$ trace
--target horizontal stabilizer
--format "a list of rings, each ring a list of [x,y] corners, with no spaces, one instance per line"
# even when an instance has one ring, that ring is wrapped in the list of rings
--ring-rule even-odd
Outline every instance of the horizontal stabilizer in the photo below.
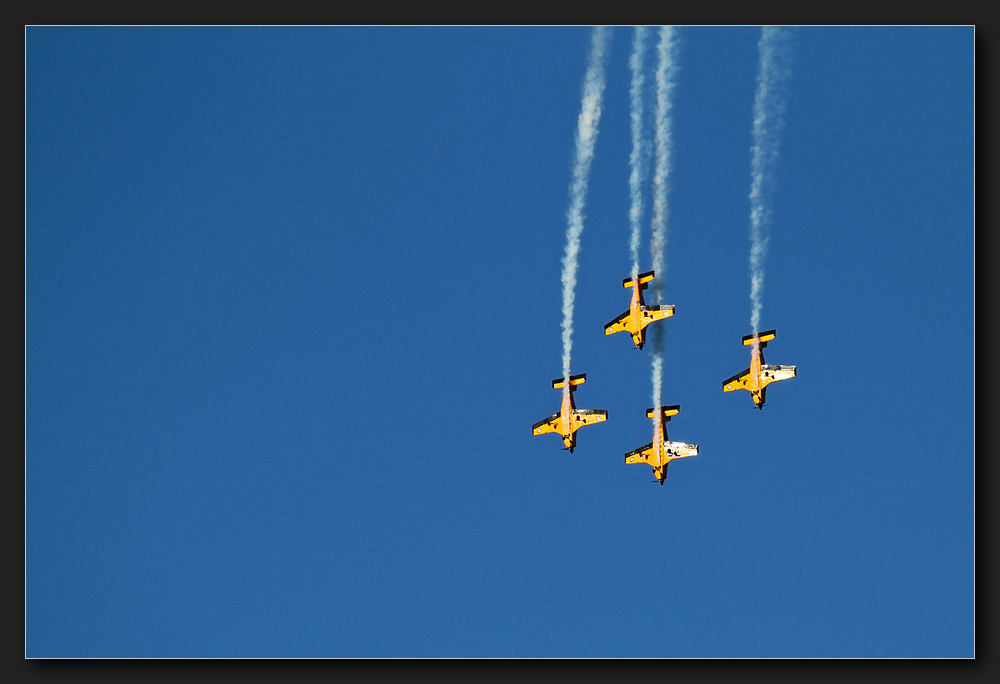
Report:
[[[667,418],[678,414],[680,410],[680,405],[674,405],[670,406],[661,406],[662,415]],[[655,408],[648,408],[646,414],[647,417],[651,418],[655,416]]]
[[[639,274],[638,278],[641,289],[647,289],[643,285],[653,280],[655,276],[655,271],[650,271],[645,273]],[[623,280],[623,287],[626,288],[633,287],[634,283],[633,278],[627,278]]]
[[[759,332],[756,337],[758,337],[760,343],[765,343],[775,338],[776,330],[773,329],[769,331]],[[751,334],[742,338],[743,345],[752,345],[754,342],[755,335]]]
[[[573,389],[577,385],[583,384],[586,380],[586,373],[569,377],[570,388]],[[563,388],[565,378],[560,377],[553,380],[552,385],[553,388]]]

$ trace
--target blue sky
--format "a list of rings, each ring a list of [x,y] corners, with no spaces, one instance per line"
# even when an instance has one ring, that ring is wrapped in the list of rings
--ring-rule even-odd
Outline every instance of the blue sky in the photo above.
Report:
[[[795,30],[793,75],[780,153],[761,327],[779,331],[766,360],[799,367],[797,378],[772,386],[764,412],[753,411],[749,393],[722,393],[721,381],[747,367],[750,144],[759,27],[680,28],[665,295],[678,313],[667,321],[663,402],[683,407],[670,426],[670,438],[700,444],[700,456],[674,463],[665,487],[654,485],[649,467],[625,467],[622,454],[649,441],[650,355],[601,327],[628,306],[628,99],[631,28],[614,29],[580,255],[572,371],[589,375],[577,405],[609,410],[608,422],[582,430],[573,456],[551,434],[532,438],[529,426],[559,408],[550,381],[561,373],[561,269],[575,128],[590,37],[589,28],[28,28],[26,32],[26,654],[30,656],[338,656],[969,657],[974,656],[974,33],[972,28],[802,28]]]

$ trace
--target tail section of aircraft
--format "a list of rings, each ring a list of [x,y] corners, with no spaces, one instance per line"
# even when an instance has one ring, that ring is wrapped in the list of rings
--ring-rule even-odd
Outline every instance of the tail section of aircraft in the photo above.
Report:
[[[760,332],[756,335],[753,334],[742,337],[742,343],[746,346],[754,344],[755,337],[759,339],[760,346],[765,347],[767,342],[774,339],[776,335],[776,330],[773,329],[769,331]]]
[[[648,288],[647,284],[653,280],[655,276],[655,271],[650,271],[645,273],[639,274],[638,278],[640,290],[644,290]],[[623,280],[623,287],[628,288],[633,287],[635,283],[632,278],[627,278]]]
[[[680,405],[673,405],[671,406],[660,406],[661,413],[665,420],[670,420],[670,417],[679,414],[680,410]],[[646,417],[651,418],[656,417],[656,409],[652,408],[648,408],[646,412]]]
[[[577,385],[583,384],[586,380],[586,373],[568,377],[569,378],[570,391],[575,391]],[[555,389],[559,389],[565,387],[565,378],[561,377],[553,380],[551,385]]]

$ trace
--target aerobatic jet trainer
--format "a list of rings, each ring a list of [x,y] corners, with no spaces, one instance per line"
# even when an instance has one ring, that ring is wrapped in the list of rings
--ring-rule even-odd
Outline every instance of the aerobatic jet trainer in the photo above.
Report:
[[[660,305],[646,306],[643,299],[642,291],[648,288],[648,283],[654,279],[654,270],[639,275],[636,279],[629,278],[623,279],[623,288],[633,288],[630,308],[605,326],[605,334],[610,335],[619,331],[628,331],[632,336],[633,341],[637,349],[642,349],[645,343],[646,333],[646,327],[651,323],[674,315],[674,305]]]
[[[755,407],[762,410],[764,404],[767,385],[775,381],[796,377],[796,366],[776,365],[765,365],[763,349],[767,346],[767,342],[775,338],[775,329],[743,337],[743,345],[752,345],[750,364],[750,368],[724,381],[723,386],[723,392],[745,389],[751,392]]]
[[[629,452],[625,454],[625,464],[646,463],[652,466],[657,481],[662,485],[667,477],[667,469],[669,462],[675,459],[696,456],[698,452],[698,445],[689,443],[668,441],[666,425],[673,415],[679,414],[680,405],[660,406],[659,413],[658,427],[654,430],[654,442]],[[656,412],[655,408],[649,408],[646,413],[647,417],[653,418]]]
[[[537,423],[532,426],[533,436],[551,432],[559,433],[565,443],[565,448],[572,453],[576,445],[576,431],[584,426],[605,421],[607,417],[607,411],[598,409],[576,409],[573,397],[573,393],[578,385],[583,384],[586,380],[586,373],[569,377],[569,385],[566,389],[566,378],[558,378],[552,381],[552,387],[556,389],[564,389],[562,405],[560,411]]]

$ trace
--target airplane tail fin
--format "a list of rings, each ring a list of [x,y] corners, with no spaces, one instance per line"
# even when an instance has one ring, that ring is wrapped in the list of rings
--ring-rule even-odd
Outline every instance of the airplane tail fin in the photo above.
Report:
[[[765,347],[767,342],[774,339],[775,337],[776,330],[773,329],[768,331],[759,332],[756,336],[752,334],[742,337],[742,344],[746,346],[754,344],[755,336],[759,341],[759,345],[761,348]]]
[[[661,406],[660,409],[663,417],[669,420],[670,417],[679,413],[680,409],[680,405],[673,405],[671,406]],[[645,415],[649,418],[652,418],[656,416],[656,410],[653,408],[648,408]]]
[[[645,273],[639,274],[638,278],[639,282],[640,288],[644,290],[648,287],[647,283],[653,281],[655,274],[654,270]],[[623,280],[623,288],[634,287],[634,282],[632,278],[627,278]]]
[[[570,391],[575,391],[576,386],[582,384],[586,381],[586,373],[568,377],[569,378]],[[564,388],[565,384],[565,378],[561,377],[553,380],[552,383],[552,387],[556,389]]]

